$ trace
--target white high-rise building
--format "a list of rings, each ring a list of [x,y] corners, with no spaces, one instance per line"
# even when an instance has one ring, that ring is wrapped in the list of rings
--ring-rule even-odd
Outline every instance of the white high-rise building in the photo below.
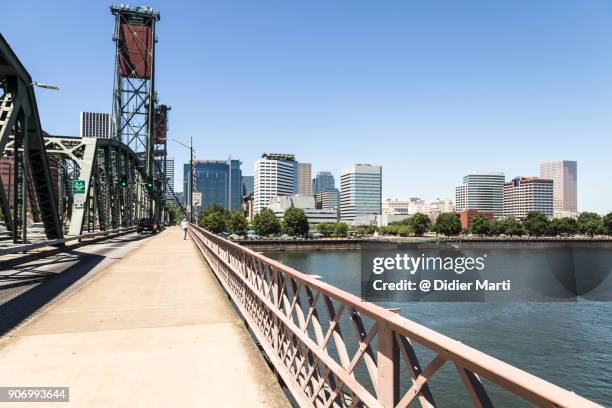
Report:
[[[262,209],[267,207],[271,198],[278,196],[293,196],[297,191],[297,184],[298,166],[294,155],[290,154],[286,154],[264,153],[261,158],[255,162],[254,175],[254,214],[259,213]]]
[[[110,138],[112,130],[112,118],[110,114],[104,113],[80,112],[80,137]]]
[[[504,184],[504,217],[509,217],[522,219],[530,212],[534,211],[539,212],[549,217],[553,217],[553,180],[536,177],[517,177]]]
[[[465,175],[463,179],[463,185],[456,187],[456,210],[461,211],[468,209],[474,209],[483,212],[492,212],[495,217],[503,217],[503,196],[505,177],[504,172],[470,172]]]
[[[340,196],[340,205],[341,219],[345,221],[353,221],[358,217],[381,214],[382,184],[382,167],[368,164],[355,164],[344,167],[341,171],[340,178],[341,189]]]
[[[558,161],[544,162],[540,164],[540,178],[553,179],[553,211],[555,216],[574,216],[577,212],[577,161]]]
[[[464,185],[457,186],[455,192],[455,210],[459,212],[462,211],[467,208],[467,196],[468,186],[464,184]]]
[[[297,188],[297,193],[304,196],[312,196],[312,188],[311,167],[311,163],[305,163],[299,162],[298,165]]]
[[[166,157],[166,173],[167,183],[166,196],[166,200],[171,201],[169,200],[174,200],[174,195],[173,197],[172,191],[174,191],[174,179],[175,163],[174,158]]]

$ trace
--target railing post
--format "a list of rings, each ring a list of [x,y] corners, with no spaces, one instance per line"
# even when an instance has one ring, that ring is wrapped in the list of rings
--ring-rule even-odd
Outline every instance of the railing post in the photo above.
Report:
[[[377,360],[377,369],[378,373],[376,386],[377,400],[385,407],[394,408],[399,401],[399,362],[400,357],[399,350],[394,333],[388,325],[384,321],[379,321],[381,328],[378,335]]]

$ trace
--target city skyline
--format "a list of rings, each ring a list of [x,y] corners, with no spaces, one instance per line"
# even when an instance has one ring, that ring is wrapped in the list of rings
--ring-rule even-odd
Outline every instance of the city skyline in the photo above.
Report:
[[[376,162],[386,169],[383,196],[420,195],[428,201],[438,196],[452,196],[456,174],[475,168],[497,168],[512,176],[537,175],[540,161],[569,159],[581,162],[577,209],[603,213],[612,209],[612,189],[608,187],[606,151],[611,151],[612,114],[612,53],[607,40],[612,34],[612,27],[606,22],[611,6],[595,1],[530,4],[496,4],[478,1],[463,5],[448,3],[446,7],[391,2],[386,8],[362,4],[312,2],[294,5],[280,5],[268,14],[249,3],[216,4],[177,0],[171,7],[159,0],[148,3],[165,14],[160,30],[159,52],[168,57],[158,63],[159,92],[172,107],[169,137],[185,141],[194,136],[196,156],[225,157],[230,153],[244,159],[244,169],[250,169],[260,150],[294,151],[315,170],[328,169],[338,178],[340,168],[347,163]],[[33,29],[23,33],[19,24],[25,5],[11,2],[2,9],[6,16],[2,31],[37,80],[59,85],[60,92],[36,91],[44,129],[53,134],[78,135],[76,116],[80,111],[107,112],[111,105],[113,59],[100,57],[114,53],[106,2],[85,3],[32,1],[27,10]],[[188,152],[170,143],[170,152],[180,164],[188,161]],[[186,65],[169,61],[183,61],[185,52],[197,44],[200,52]],[[49,30],[46,20],[70,20],[72,25]],[[224,38],[223,46],[211,38]],[[306,15],[314,24],[303,23]],[[73,67],[69,71],[58,60]],[[184,17],[185,7],[193,11]],[[87,35],[73,36],[75,30]]]

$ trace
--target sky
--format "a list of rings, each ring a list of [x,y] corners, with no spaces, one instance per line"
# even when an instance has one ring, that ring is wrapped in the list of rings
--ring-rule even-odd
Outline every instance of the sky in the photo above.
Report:
[[[300,0],[234,0],[228,1],[156,0],[146,3],[161,13],[156,52],[156,87],[161,101],[171,106],[169,136],[187,142],[192,135],[197,159],[241,158],[245,175],[253,175],[253,165],[263,152],[293,152],[299,161],[312,162],[313,171],[331,171],[338,178],[341,167],[354,163],[369,163],[383,166],[383,197],[452,198],[465,172],[477,170],[505,171],[506,178],[537,175],[541,160],[578,160],[578,210],[612,211],[612,2],[602,0],[430,1]],[[59,85],[61,91],[36,90],[43,128],[51,134],[79,135],[79,111],[111,112],[114,68],[113,18],[105,0],[28,0],[3,4],[0,30],[36,81]],[[176,158],[176,188],[182,190],[182,163],[189,160],[188,150],[173,142],[168,153]]]

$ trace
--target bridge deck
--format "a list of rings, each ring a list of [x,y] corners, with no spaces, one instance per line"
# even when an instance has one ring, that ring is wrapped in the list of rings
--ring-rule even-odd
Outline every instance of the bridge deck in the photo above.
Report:
[[[94,277],[77,291],[54,304],[4,339],[0,349],[0,386],[70,386],[70,405],[91,407],[104,406],[131,406],[270,407],[289,406],[288,402],[243,325],[191,241],[183,241],[177,228],[169,228]]]

